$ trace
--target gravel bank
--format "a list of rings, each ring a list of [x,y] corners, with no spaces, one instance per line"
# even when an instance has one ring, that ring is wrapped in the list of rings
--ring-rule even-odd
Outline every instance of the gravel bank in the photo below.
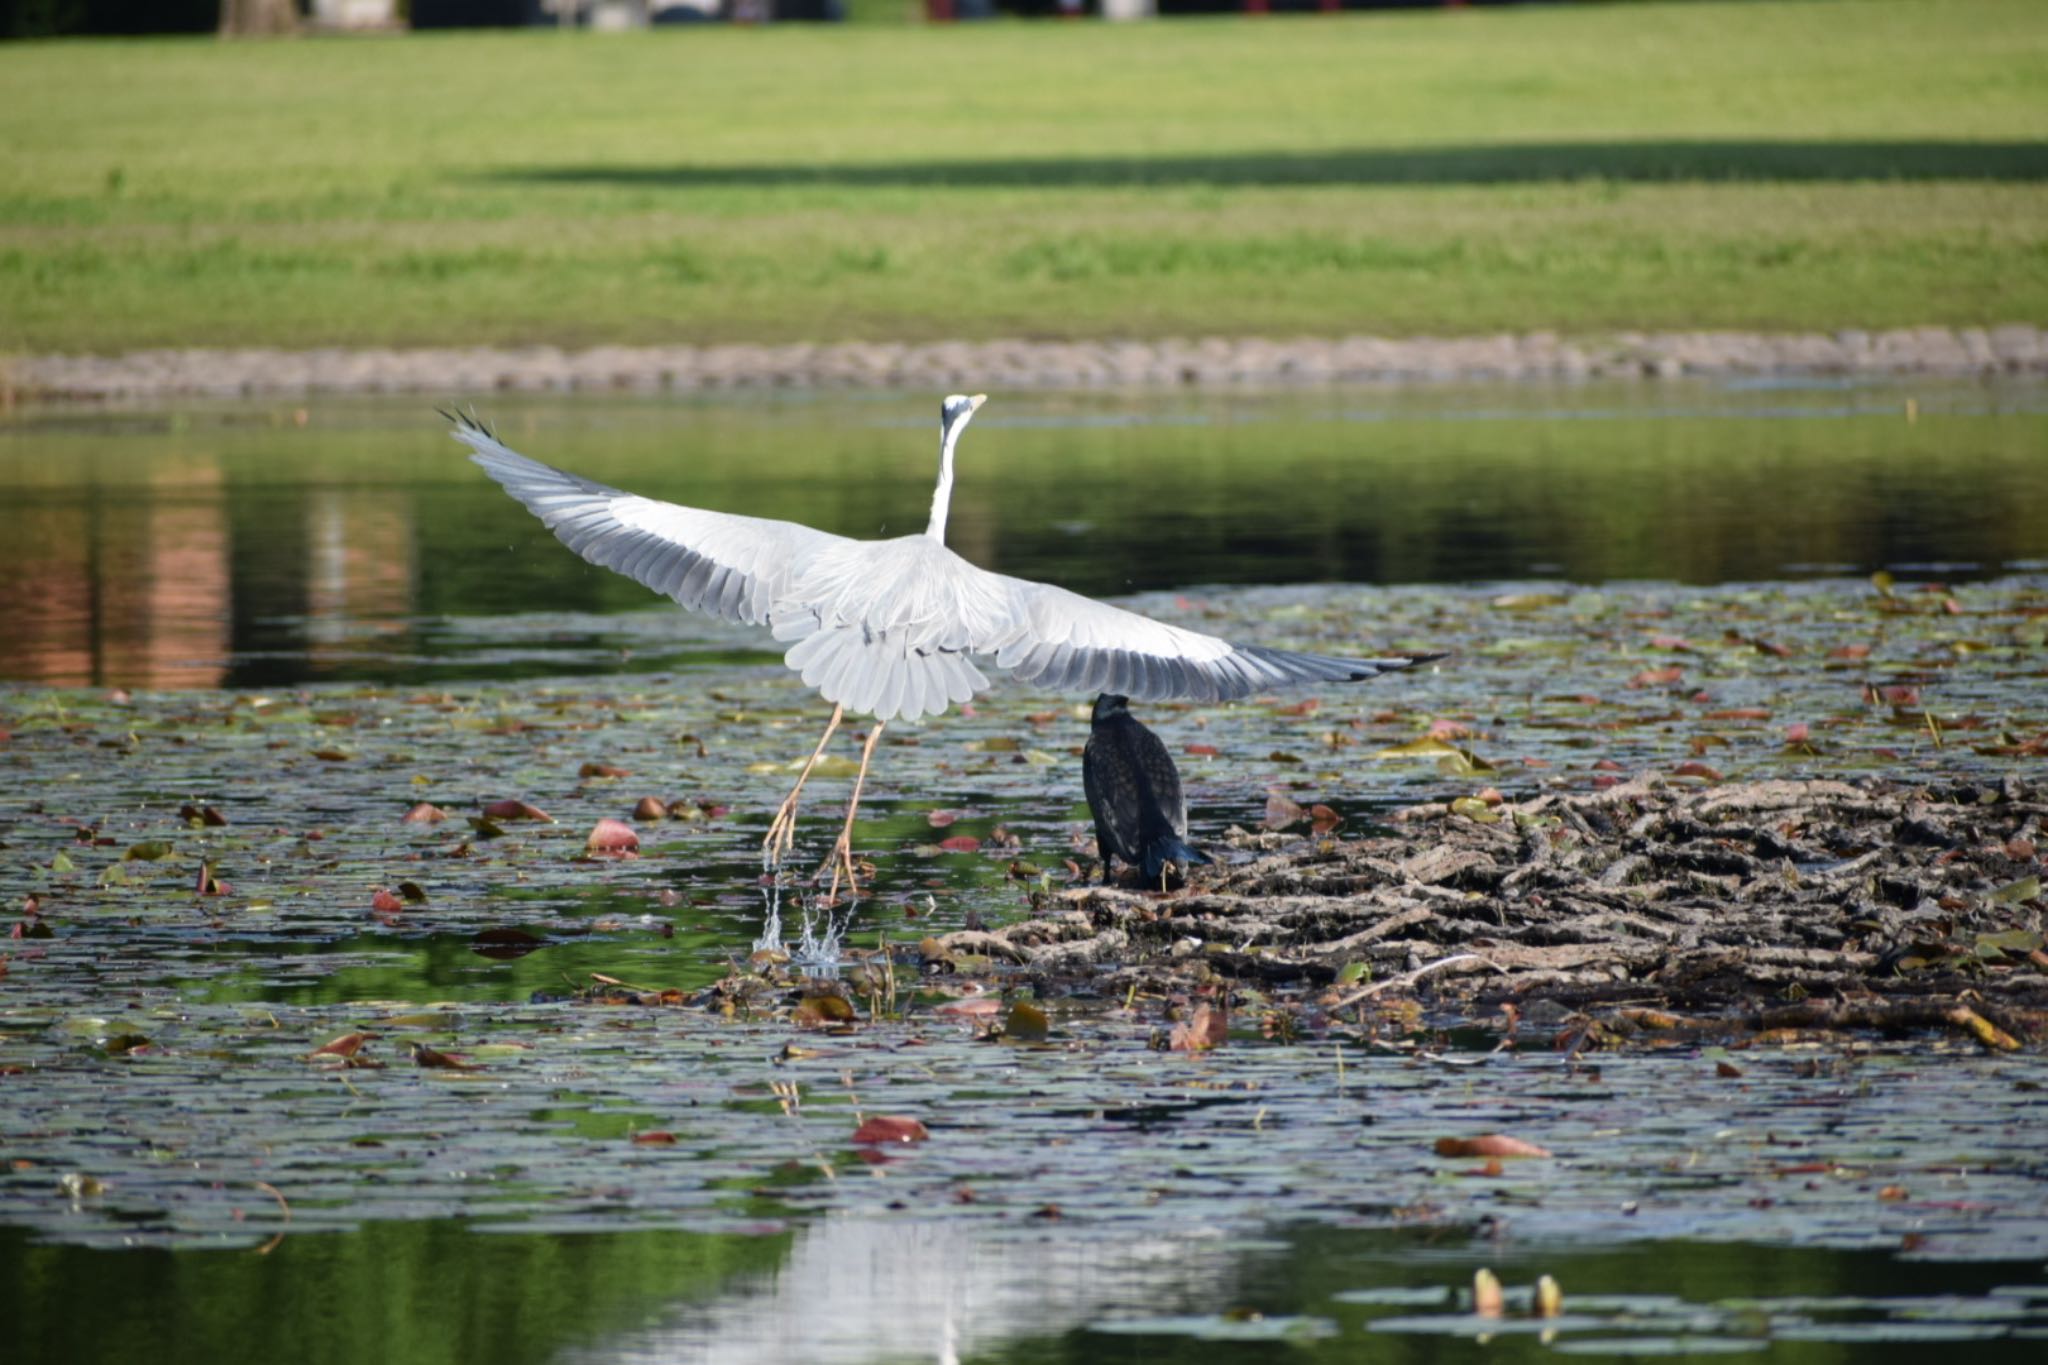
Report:
[[[278,350],[151,350],[117,356],[19,356],[0,361],[0,395],[18,399],[96,400],[330,393],[425,393],[448,396],[497,391],[656,390],[692,391],[767,388],[1019,389],[1646,378],[1753,374],[1959,375],[2048,373],[2048,333],[2033,325],[1784,334],[1725,332],[1620,333],[1600,339],[1568,339],[1547,333],[1449,338],[1216,338],[1149,341],[876,343],[560,348],[556,347]]]

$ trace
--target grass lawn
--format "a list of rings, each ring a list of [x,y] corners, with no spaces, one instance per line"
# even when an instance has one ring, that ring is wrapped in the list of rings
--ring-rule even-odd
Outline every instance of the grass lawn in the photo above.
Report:
[[[10,44],[0,54],[0,349],[98,351],[161,345],[598,342],[1124,335],[1865,326],[2048,320],[2048,6],[2033,0],[1817,0],[1811,3],[1656,4],[1154,23],[668,30],[634,35],[486,33],[221,44],[208,39]]]

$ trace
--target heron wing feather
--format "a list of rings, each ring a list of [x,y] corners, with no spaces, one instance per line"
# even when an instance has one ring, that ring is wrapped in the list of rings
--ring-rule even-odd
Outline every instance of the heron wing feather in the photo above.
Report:
[[[1162,622],[1051,585],[989,573],[1004,591],[1005,612],[977,624],[969,646],[1025,681],[1052,690],[1116,692],[1142,700],[1230,700],[1274,686],[1313,682],[1358,681],[1418,663],[1412,657],[1348,658],[1236,644],[1219,637]]]
[[[806,561],[834,547],[855,542],[799,524],[688,507],[631,494],[535,461],[506,447],[475,419],[457,416],[454,434],[471,447],[473,460],[586,561],[617,571],[691,608],[746,624],[766,624],[782,591]]]

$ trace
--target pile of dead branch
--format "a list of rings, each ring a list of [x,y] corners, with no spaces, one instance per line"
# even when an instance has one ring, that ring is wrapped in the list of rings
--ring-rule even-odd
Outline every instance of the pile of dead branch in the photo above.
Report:
[[[1594,791],[1490,805],[1471,799],[1398,811],[1388,832],[1353,838],[1232,831],[1231,843],[1263,855],[1198,877],[1175,893],[1092,887],[1040,894],[1034,918],[994,933],[962,932],[927,945],[927,956],[982,955],[1021,966],[1053,991],[1132,985],[1176,993],[1221,979],[1265,992],[1299,986],[1332,1013],[1397,994],[1473,1017],[1501,1007],[1602,1011],[1607,1018],[1685,1024],[1689,1015],[1760,1028],[1958,1029],[1995,1048],[2042,1040],[2048,1025],[2048,953],[2043,950],[2043,799],[2022,780],[2010,778],[1942,787],[1790,780],[1716,784],[1646,777]]]

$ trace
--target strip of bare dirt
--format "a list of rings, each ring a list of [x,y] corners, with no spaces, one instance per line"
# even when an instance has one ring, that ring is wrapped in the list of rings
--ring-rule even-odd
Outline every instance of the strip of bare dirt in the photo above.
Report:
[[[988,957],[1020,964],[1047,987],[1194,993],[1225,986],[1241,998],[1289,993],[1325,1017],[1419,1005],[1437,1022],[1507,1015],[1538,1027],[1576,1021],[1580,1045],[1618,1031],[1955,1030],[1990,1048],[2010,1049],[2048,1038],[2048,953],[2043,952],[2042,827],[2048,804],[2019,777],[1925,788],[1877,781],[1779,780],[1714,785],[1644,777],[1585,794],[1548,794],[1523,803],[1423,805],[1396,812],[1391,830],[1354,838],[1232,831],[1232,843],[1264,854],[1169,893],[1096,887],[1040,893],[1034,918],[998,931],[956,933],[926,944],[928,958]]]

